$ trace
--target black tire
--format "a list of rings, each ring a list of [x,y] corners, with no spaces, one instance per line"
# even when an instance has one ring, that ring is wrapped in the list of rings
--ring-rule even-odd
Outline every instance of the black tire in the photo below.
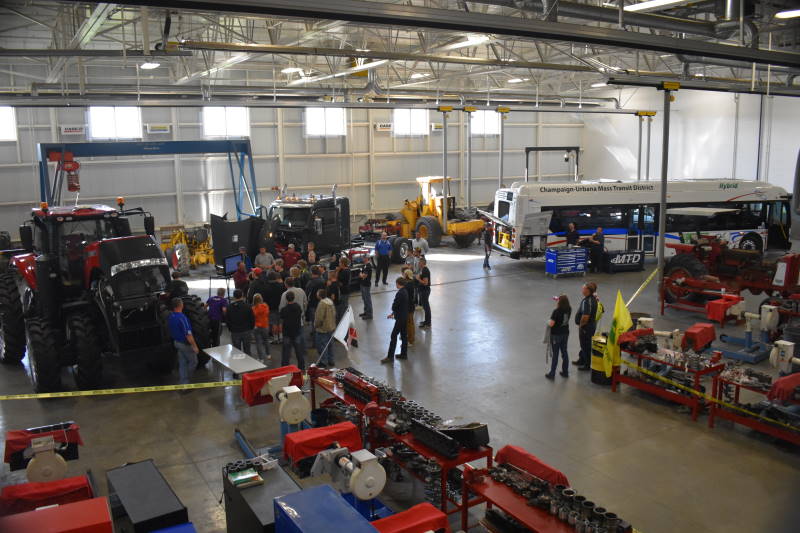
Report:
[[[90,316],[84,313],[76,313],[67,318],[67,332],[70,346],[76,357],[75,379],[78,389],[83,390],[95,389],[101,387],[103,371],[101,343],[94,324]]]
[[[739,249],[756,251],[763,252],[763,239],[759,235],[754,233],[750,233],[741,238],[738,244]]]
[[[170,312],[166,307],[162,307],[160,311],[160,315],[162,334],[162,340],[163,344],[149,352],[149,357],[147,361],[148,368],[156,374],[170,374],[177,366],[177,352],[172,341],[168,326],[168,319]]]
[[[0,275],[0,341],[0,361],[4,364],[18,364],[24,357],[26,344],[22,306],[14,275],[10,272],[6,272]]]
[[[174,254],[175,252],[175,264],[178,266],[174,269],[183,275],[187,275],[190,273],[191,263],[191,253],[187,245],[182,243],[180,243],[175,246]]]
[[[391,261],[396,264],[400,264],[404,263],[409,254],[412,252],[410,240],[399,236],[396,236],[391,242],[392,248],[391,257]]]
[[[58,391],[61,387],[61,367],[55,340],[56,333],[46,320],[38,318],[28,318],[25,324],[27,336],[29,361],[34,390],[39,393]]]
[[[665,267],[665,278],[670,278],[674,276],[688,275],[689,277],[698,278],[708,275],[707,267],[698,259],[694,255],[688,254],[678,254],[669,259]],[[669,290],[664,290],[664,299],[669,303],[673,303],[677,300],[677,296],[669,292]],[[704,295],[693,293],[688,298],[698,303],[706,299]]]
[[[475,240],[478,234],[457,234],[453,236],[454,240],[457,248],[466,248],[470,246]]]
[[[10,234],[6,231],[0,231],[0,250],[7,250],[12,248],[12,242]]]
[[[200,298],[194,295],[183,298],[184,306],[183,313],[186,315],[190,322],[194,339],[201,351],[197,356],[198,362],[197,368],[204,367],[211,358],[201,350],[211,347],[210,330],[209,320],[207,312],[203,307]]]
[[[436,217],[430,216],[423,216],[418,219],[415,228],[418,237],[421,237],[426,239],[430,247],[437,247],[441,244],[442,234],[443,233],[441,225]]]

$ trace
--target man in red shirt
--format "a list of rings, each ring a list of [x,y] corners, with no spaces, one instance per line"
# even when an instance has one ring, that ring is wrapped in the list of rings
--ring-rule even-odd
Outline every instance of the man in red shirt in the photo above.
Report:
[[[284,267],[287,271],[297,263],[302,257],[295,249],[295,244],[289,244],[288,249],[284,252],[282,256],[284,263]]]
[[[241,290],[246,294],[249,283],[248,273],[244,262],[240,261],[237,266],[237,269],[234,273],[232,277],[234,282],[235,288]]]

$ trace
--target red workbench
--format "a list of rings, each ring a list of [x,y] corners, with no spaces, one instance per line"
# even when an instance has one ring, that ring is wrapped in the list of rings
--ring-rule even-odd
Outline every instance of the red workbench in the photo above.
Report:
[[[800,431],[795,431],[765,422],[757,418],[751,417],[724,406],[714,401],[710,408],[708,424],[713,429],[716,417],[722,418],[785,441],[800,445]],[[734,405],[739,403],[741,390],[744,390],[767,397],[769,391],[749,386],[725,379],[718,375],[713,377],[712,388],[712,397],[722,402],[725,385],[734,387]],[[800,402],[792,400],[796,404],[800,404]]]
[[[373,428],[383,436],[382,443],[402,443],[424,457],[436,461],[441,468],[441,500],[439,508],[448,515],[458,512],[483,502],[484,498],[476,498],[467,502],[456,502],[447,496],[447,481],[449,472],[470,462],[486,458],[486,467],[491,469],[493,452],[491,447],[485,446],[475,450],[463,448],[455,459],[447,458],[416,440],[411,433],[398,435],[382,425]],[[366,405],[364,402],[345,393],[344,389],[338,385],[332,376],[328,377],[321,376],[311,378],[312,408],[316,407],[316,397],[315,388],[319,387],[331,395],[363,412]],[[407,471],[414,477],[424,482],[423,478],[407,468],[405,464],[397,458],[392,456],[393,461]],[[463,513],[462,528],[467,529],[467,514]],[[377,443],[370,442],[373,448],[378,447]]]
[[[692,409],[692,420],[696,421],[703,403],[701,396],[690,394],[681,394],[671,391],[660,385],[622,374],[621,369],[616,369],[612,376],[612,391],[616,393],[618,384],[622,383],[644,391],[671,402],[684,405]],[[673,364],[648,355],[622,350],[636,358],[638,367],[642,367],[642,362],[648,360],[661,365],[666,365],[693,375],[693,390],[701,391],[701,382],[705,377],[716,375],[725,368],[724,362],[704,368],[698,371],[687,369],[679,365]]]
[[[114,533],[107,498],[103,497],[98,497],[48,508],[16,514],[0,518],[0,530],[4,533],[30,533],[34,532],[59,533]]]

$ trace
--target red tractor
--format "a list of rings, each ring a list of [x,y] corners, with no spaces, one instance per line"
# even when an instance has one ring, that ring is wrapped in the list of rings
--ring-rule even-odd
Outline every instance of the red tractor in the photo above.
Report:
[[[690,244],[671,243],[666,245],[677,253],[666,262],[663,291],[666,302],[671,303],[677,302],[699,304],[724,292],[737,293],[746,290],[755,295],[766,294],[769,298],[765,303],[778,306],[783,315],[788,314],[783,308],[795,308],[800,290],[800,254],[787,254],[775,260],[766,260],[759,251],[728,248],[727,243],[714,236],[700,236]]]
[[[154,238],[154,219],[140,208],[124,210],[124,200],[118,199],[119,209],[101,205],[49,208],[45,202],[32,212],[31,220],[19,228],[23,249],[0,252],[8,264],[0,272],[0,334],[2,338],[1,362],[17,365],[25,355],[26,345],[34,388],[38,393],[61,389],[61,367],[74,365],[76,383],[80,389],[99,387],[102,377],[102,353],[107,352],[148,351],[151,367],[168,372],[175,364],[175,353],[165,326],[166,304],[163,293],[169,281],[169,270],[165,258]],[[209,346],[207,315],[198,297],[184,296],[184,312],[192,323],[194,335],[202,349]],[[128,215],[144,215],[145,235],[132,235]]]

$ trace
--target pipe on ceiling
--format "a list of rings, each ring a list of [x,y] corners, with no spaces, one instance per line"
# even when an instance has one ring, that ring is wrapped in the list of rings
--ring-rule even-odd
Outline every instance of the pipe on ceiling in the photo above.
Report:
[[[795,69],[779,66],[775,66],[744,64],[740,62],[717,59],[709,59],[691,56],[675,55],[684,65],[684,74],[688,77],[688,68],[691,64],[695,64],[751,70],[754,66],[758,72],[771,72],[774,74],[783,74],[787,75],[787,85],[791,87],[791,81],[794,76],[800,75],[800,69]]]

